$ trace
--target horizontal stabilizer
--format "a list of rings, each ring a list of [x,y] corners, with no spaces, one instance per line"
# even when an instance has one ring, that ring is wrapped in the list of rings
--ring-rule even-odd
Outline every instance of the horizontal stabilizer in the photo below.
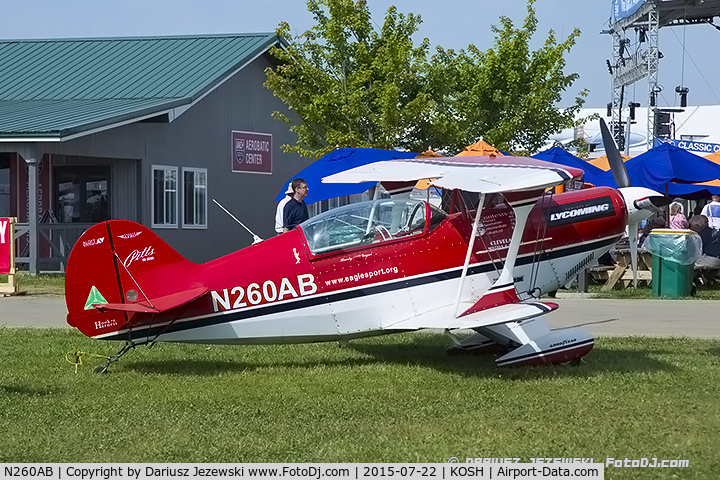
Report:
[[[156,298],[150,299],[150,301],[141,301],[134,303],[101,303],[93,304],[93,307],[101,312],[108,310],[142,313],[157,313],[169,310],[191,302],[197,299],[209,290],[205,287],[198,287],[193,289],[187,290]]]
[[[559,305],[549,302],[528,301],[526,302],[505,304],[472,313],[456,318],[450,318],[440,321],[436,318],[424,320],[422,316],[405,320],[385,326],[389,329],[411,330],[424,329],[470,329],[529,319],[548,313],[557,309]]]

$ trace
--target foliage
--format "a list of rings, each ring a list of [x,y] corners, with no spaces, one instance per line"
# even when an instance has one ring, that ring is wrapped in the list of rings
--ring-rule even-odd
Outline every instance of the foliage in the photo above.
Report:
[[[337,147],[418,148],[412,141],[415,120],[430,110],[430,100],[424,89],[421,70],[426,61],[428,46],[427,38],[417,48],[411,40],[421,21],[420,16],[399,14],[394,6],[388,9],[380,32],[374,30],[366,0],[308,0],[308,7],[317,25],[293,39],[288,24],[282,22],[276,32],[289,43],[283,48],[274,48],[270,51],[279,61],[276,67],[267,69],[266,86],[282,99],[297,116],[274,112],[274,117],[286,122],[298,136],[297,145],[283,145],[284,150],[308,156],[320,156]]]
[[[289,25],[283,22],[276,32],[288,42],[285,48],[274,48],[271,52],[278,60],[277,66],[268,69],[266,86],[288,105],[291,114],[275,112],[275,117],[288,123],[298,136],[297,144],[282,146],[286,151],[319,156],[337,147],[401,148],[420,152],[429,147],[453,155],[481,137],[498,149],[521,153],[538,150],[548,136],[573,125],[574,116],[584,103],[587,91],[580,92],[571,107],[560,110],[556,107],[563,92],[578,78],[577,74],[564,74],[564,54],[571,49],[580,33],[576,28],[567,39],[558,43],[552,30],[540,49],[531,52],[529,44],[538,24],[533,7],[534,0],[528,0],[528,14],[522,28],[516,28],[508,17],[500,17],[500,26],[491,26],[495,36],[495,46],[483,52],[473,44],[458,52],[438,47],[435,55],[428,61],[428,38],[416,47],[411,39],[421,22],[420,16],[399,14],[394,6],[387,10],[383,27],[374,31],[366,0],[308,0],[308,7],[315,19],[315,27],[292,39]]]
[[[571,49],[581,32],[576,27],[565,41],[558,43],[552,29],[540,50],[531,51],[529,45],[531,38],[536,32],[538,23],[533,6],[535,0],[528,0],[527,15],[521,28],[516,28],[508,17],[500,16],[500,26],[491,26],[495,36],[494,48],[483,51],[471,44],[467,49],[456,52],[440,48],[432,58],[429,82],[437,108],[431,120],[441,126],[433,142],[441,142],[448,149],[458,151],[480,137],[500,150],[526,153],[535,151],[542,146],[549,135],[574,126],[574,116],[584,104],[587,90],[581,91],[570,107],[559,110],[556,106],[560,101],[562,92],[569,88],[578,77],[576,73],[564,74],[565,61],[563,55]]]
[[[627,468],[608,476],[616,478],[714,478],[719,466],[716,451],[720,429],[720,340],[637,338],[600,338],[582,366],[498,369],[488,356],[448,356],[444,350],[451,342],[441,334],[403,334],[353,341],[345,349],[333,344],[269,346],[218,346],[163,344],[131,350],[103,376],[92,372],[102,359],[86,357],[77,368],[64,357],[78,349],[110,356],[119,349],[119,344],[89,339],[70,329],[0,329],[0,350],[3,360],[0,382],[0,462],[226,462],[444,462],[453,457],[590,457],[603,464],[607,457],[690,459],[689,469]]]

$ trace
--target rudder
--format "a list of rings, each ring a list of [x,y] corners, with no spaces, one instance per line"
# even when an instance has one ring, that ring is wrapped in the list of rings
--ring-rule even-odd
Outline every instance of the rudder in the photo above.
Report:
[[[152,304],[152,300],[199,286],[194,281],[197,265],[185,259],[150,229],[137,223],[125,220],[112,220],[93,225],[78,239],[69,256],[65,283],[66,303],[68,311],[68,323],[92,338],[120,331],[132,325],[134,313],[120,310],[98,309],[97,305],[140,303]]]

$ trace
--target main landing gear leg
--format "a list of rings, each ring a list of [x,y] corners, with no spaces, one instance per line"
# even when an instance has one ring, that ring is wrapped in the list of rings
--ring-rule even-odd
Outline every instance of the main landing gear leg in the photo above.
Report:
[[[135,348],[135,344],[129,340],[127,340],[125,346],[116,354],[108,358],[106,365],[101,365],[95,368],[95,373],[103,374],[107,373],[110,365],[115,362],[129,350]]]

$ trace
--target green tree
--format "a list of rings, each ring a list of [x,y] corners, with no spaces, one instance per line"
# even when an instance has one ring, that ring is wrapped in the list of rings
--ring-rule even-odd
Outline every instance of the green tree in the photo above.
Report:
[[[387,10],[382,28],[376,32],[365,0],[308,0],[307,5],[315,20],[314,28],[292,39],[288,23],[280,24],[277,33],[288,42],[285,48],[274,48],[271,52],[279,60],[275,68],[268,68],[266,86],[287,104],[293,115],[275,112],[274,117],[285,121],[298,136],[296,145],[283,145],[284,150],[317,157],[337,147],[404,148],[413,151],[424,151],[428,146],[452,155],[481,137],[501,150],[522,153],[538,150],[549,136],[573,125],[574,116],[584,104],[587,90],[580,91],[570,108],[557,109],[561,96],[579,77],[574,73],[566,75],[564,55],[573,47],[580,32],[577,28],[560,44],[551,30],[541,49],[531,51],[529,44],[537,29],[537,21],[533,7],[535,0],[528,0],[528,14],[521,28],[515,28],[510,18],[500,16],[500,26],[491,26],[495,36],[494,47],[483,52],[473,44],[458,52],[439,48],[429,61],[427,38],[417,48],[411,39],[421,22],[420,16],[399,14],[394,6]]]
[[[315,27],[293,39],[288,23],[280,23],[276,33],[287,41],[285,48],[275,48],[270,51],[279,60],[275,68],[268,68],[266,84],[296,115],[274,112],[274,117],[286,122],[298,136],[296,145],[283,145],[284,150],[308,156],[319,156],[337,147],[361,147],[418,149],[416,119],[431,111],[431,102],[422,75],[429,46],[426,38],[419,47],[413,45],[412,37],[422,20],[418,15],[399,15],[395,7],[388,8],[382,28],[377,32],[373,27],[366,0],[308,0],[307,5],[315,20]]]
[[[576,28],[562,43],[557,43],[554,32],[550,31],[542,47],[534,52],[530,50],[529,44],[538,24],[533,7],[535,0],[528,0],[527,15],[522,28],[516,28],[508,17],[500,16],[500,26],[490,26],[495,34],[494,47],[483,52],[471,43],[467,49],[456,52],[439,48],[431,61],[427,77],[433,97],[435,109],[430,118],[436,125],[436,129],[426,129],[434,146],[441,146],[450,151],[457,151],[481,138],[501,150],[526,153],[537,150],[551,134],[573,126],[576,113],[584,104],[587,90],[582,91],[576,96],[572,107],[557,109],[562,94],[579,76],[574,73],[566,75],[563,71],[565,64],[564,54],[571,49],[581,32]]]

